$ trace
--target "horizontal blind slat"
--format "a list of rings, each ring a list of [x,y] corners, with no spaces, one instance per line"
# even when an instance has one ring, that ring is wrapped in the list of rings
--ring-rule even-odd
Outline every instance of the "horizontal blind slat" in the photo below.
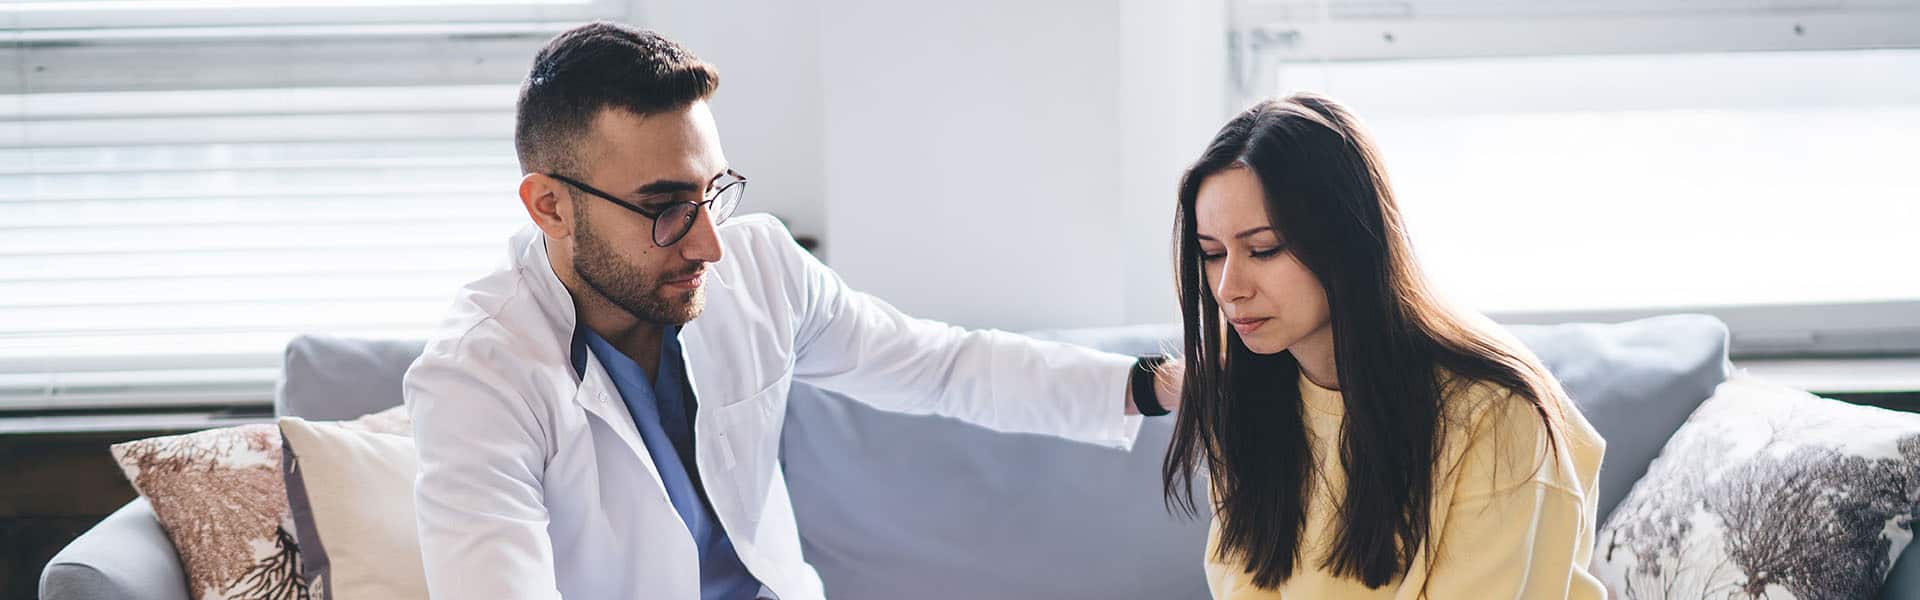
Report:
[[[353,327],[366,323],[429,323],[439,318],[451,298],[421,297],[417,298],[385,298],[344,301],[304,299],[274,302],[252,301],[223,304],[206,303],[152,304],[129,307],[66,307],[10,309],[0,314],[0,335],[24,335],[72,332],[129,332],[152,333],[193,331],[198,329],[243,331],[270,328],[306,327],[315,328]]]
[[[498,245],[492,242],[484,244],[452,245],[405,248],[288,249],[170,254],[150,253],[0,257],[0,282],[137,279],[184,277],[244,277],[279,274],[306,274],[411,272],[425,266],[452,268],[477,268],[490,265]]]
[[[197,90],[43,93],[0,97],[0,113],[14,114],[27,121],[141,117],[146,118],[213,116],[457,111],[462,112],[495,112],[510,108],[518,92],[517,85],[475,85],[467,86],[432,86],[284,89]]]
[[[483,274],[480,270],[422,270],[397,273],[323,275],[305,274],[267,275],[238,278],[179,277],[136,279],[99,279],[80,281],[0,283],[0,310],[63,307],[109,307],[203,303],[228,305],[247,302],[336,301],[394,297],[436,299]]]
[[[511,135],[513,119],[510,112],[488,111],[484,112],[417,113],[375,113],[351,115],[255,115],[196,118],[143,118],[0,122],[0,147],[119,146],[161,145],[189,143],[244,143],[346,140],[372,143],[425,138],[450,139],[498,139]]]
[[[0,203],[0,229],[59,229],[72,231],[99,228],[198,226],[208,224],[261,224],[293,222],[307,224],[375,222],[414,222],[452,217],[468,220],[495,220],[517,222],[524,208],[516,199],[497,192],[491,197],[477,195],[454,197],[374,194],[370,192],[362,197],[338,199],[304,199],[128,202]]]

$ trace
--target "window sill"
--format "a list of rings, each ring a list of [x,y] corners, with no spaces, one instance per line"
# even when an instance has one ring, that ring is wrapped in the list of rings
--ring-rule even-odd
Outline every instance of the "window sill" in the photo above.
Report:
[[[1734,361],[1735,368],[1744,370],[1756,377],[1780,384],[1821,394],[1900,393],[1920,391],[1920,357],[1886,357],[1878,358],[1764,359],[1739,359]]]
[[[148,432],[159,434],[172,434],[239,425],[273,423],[275,419],[268,408],[266,413],[254,412],[239,414],[226,410],[210,411],[128,414],[0,415],[0,437],[19,435],[53,435]]]

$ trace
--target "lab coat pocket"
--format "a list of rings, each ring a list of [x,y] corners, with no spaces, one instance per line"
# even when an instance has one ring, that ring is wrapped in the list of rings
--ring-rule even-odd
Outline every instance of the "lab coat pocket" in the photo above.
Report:
[[[747,399],[715,409],[714,465],[723,471],[726,483],[732,486],[737,516],[747,519],[747,527],[738,533],[750,533],[757,527],[766,508],[779,442],[781,414],[787,391],[784,377],[782,384],[771,386]]]

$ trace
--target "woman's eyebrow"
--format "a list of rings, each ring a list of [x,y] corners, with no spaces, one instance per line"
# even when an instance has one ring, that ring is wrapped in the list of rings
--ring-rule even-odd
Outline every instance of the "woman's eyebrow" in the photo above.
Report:
[[[1264,232],[1273,230],[1272,226],[1261,226],[1238,233],[1232,237],[1236,239],[1241,239]],[[1219,241],[1212,237],[1204,234],[1197,234],[1198,239],[1209,241]]]

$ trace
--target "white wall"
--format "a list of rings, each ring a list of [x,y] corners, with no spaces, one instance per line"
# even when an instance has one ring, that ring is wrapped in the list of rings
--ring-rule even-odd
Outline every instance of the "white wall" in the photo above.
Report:
[[[724,149],[731,163],[751,181],[743,206],[744,211],[773,213],[785,219],[796,235],[824,236],[826,205],[822,144],[824,125],[821,86],[816,2],[809,0],[705,0],[697,1],[639,0],[634,25],[659,31],[719,68],[722,82],[713,103]]]
[[[1228,16],[1226,2],[1185,2],[1159,0],[1123,3],[1122,87],[1120,91],[1123,123],[1122,197],[1127,208],[1124,223],[1127,271],[1125,323],[1153,323],[1179,320],[1174,287],[1172,231],[1178,184],[1183,170],[1200,154],[1226,119],[1244,107],[1230,105],[1227,41]]]
[[[823,11],[822,60],[827,103],[828,218],[835,267],[853,285],[890,300],[909,313],[973,325],[1021,329],[1119,322],[1125,278],[1116,228],[1121,222],[1118,81],[1119,15],[1110,2],[1082,0],[1042,3],[1002,0],[979,2],[882,2],[827,0]]]
[[[641,25],[661,30],[720,67],[723,83],[715,107],[729,158],[753,179],[750,207],[787,216],[797,233],[823,234],[825,258],[852,285],[888,300],[910,313],[971,326],[1022,329],[1171,321],[1175,318],[1170,263],[1170,230],[1177,176],[1229,113],[1225,98],[1225,2],[1071,0],[1044,3],[827,0],[722,0],[688,4],[653,1],[641,9]]]

